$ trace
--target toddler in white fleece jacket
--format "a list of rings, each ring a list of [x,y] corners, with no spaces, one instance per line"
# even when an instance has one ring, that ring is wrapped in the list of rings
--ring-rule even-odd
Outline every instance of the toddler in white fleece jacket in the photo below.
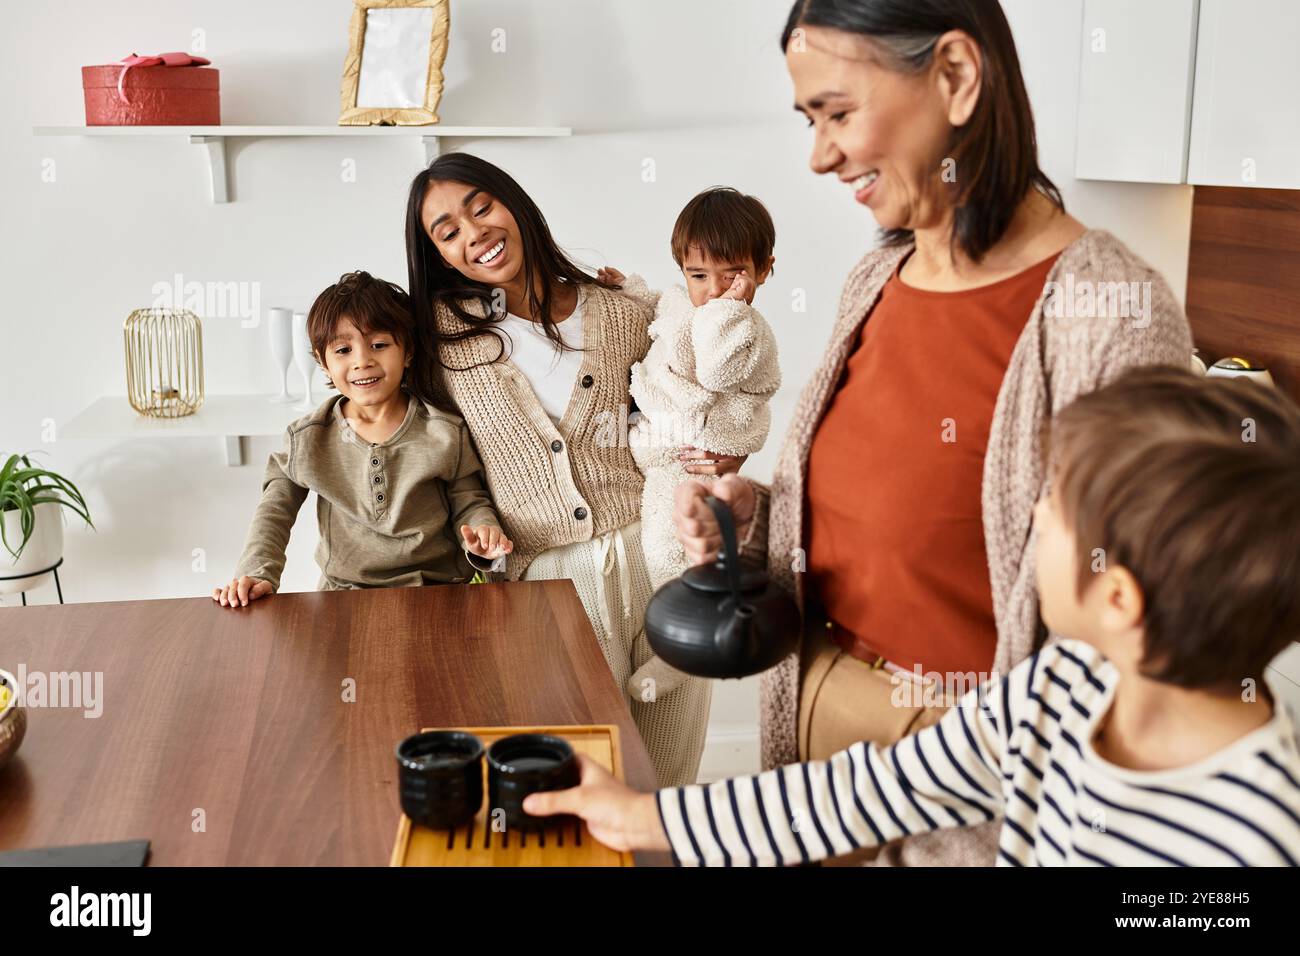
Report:
[[[754,294],[772,272],[775,235],[771,217],[757,199],[720,186],[697,195],[680,214],[672,235],[672,252],[687,284],[652,293],[638,275],[622,281],[624,294],[655,305],[655,317],[648,330],[652,343],[644,359],[631,368],[631,394],[639,411],[628,433],[632,452],[645,477],[642,506],[642,539],[651,586],[656,590],[686,570],[685,552],[676,538],[672,518],[674,490],[682,481],[713,479],[689,474],[679,456],[685,446],[741,458],[761,450],[770,428],[769,400],[780,384],[777,345],[771,327],[752,305]],[[651,686],[656,696],[673,690],[683,675],[655,657],[630,677],[628,691],[641,698]]]

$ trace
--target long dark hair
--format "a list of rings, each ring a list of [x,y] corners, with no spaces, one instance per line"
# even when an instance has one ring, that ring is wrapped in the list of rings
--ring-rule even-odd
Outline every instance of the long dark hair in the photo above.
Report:
[[[976,109],[965,126],[954,130],[949,153],[961,172],[954,199],[953,245],[977,262],[1005,233],[1019,205],[1031,189],[1036,189],[1064,211],[1064,203],[1057,187],[1039,167],[1034,122],[1011,30],[998,0],[796,0],[780,40],[785,52],[797,28],[822,27],[865,36],[875,42],[885,55],[882,65],[900,72],[918,72],[930,65],[938,39],[949,30],[961,30],[973,38],[983,54],[982,84]],[[885,245],[903,245],[913,240],[910,229],[883,230]]]
[[[409,291],[418,344],[413,385],[423,399],[445,408],[453,407],[441,373],[445,367],[438,349],[439,343],[495,334],[492,329],[505,315],[494,311],[493,287],[469,279],[444,261],[421,222],[421,208],[430,184],[437,182],[460,182],[486,191],[509,210],[518,224],[523,248],[523,267],[530,311],[559,350],[569,349],[550,316],[556,283],[590,284],[596,282],[557,245],[539,208],[512,176],[493,164],[468,153],[452,152],[441,155],[413,178],[409,191],[406,214],[406,244]],[[439,333],[435,321],[435,308],[440,302],[470,328],[448,334]],[[505,344],[498,339],[500,349],[493,361],[501,359]],[[482,305],[481,311],[470,307],[476,302]]]

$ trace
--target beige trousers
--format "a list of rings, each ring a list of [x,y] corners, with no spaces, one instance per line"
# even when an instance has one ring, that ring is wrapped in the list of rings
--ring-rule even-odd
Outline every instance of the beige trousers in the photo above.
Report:
[[[859,741],[868,740],[884,748],[938,722],[948,708],[941,706],[906,706],[895,701],[909,699],[895,692],[896,684],[890,674],[846,653],[813,626],[804,638],[801,654],[798,726],[798,744],[800,760],[823,760]],[[862,849],[824,862],[829,866],[861,865],[877,860],[885,863],[896,847]]]
[[[550,549],[535,557],[523,576],[524,580],[572,579],[619,689],[624,695],[662,787],[680,786],[695,782],[704,745],[712,687],[710,680],[687,676],[670,692],[658,693],[649,683],[638,696],[629,695],[627,684],[632,674],[654,656],[644,632],[644,615],[652,593],[643,551],[640,522],[636,522],[587,541]]]

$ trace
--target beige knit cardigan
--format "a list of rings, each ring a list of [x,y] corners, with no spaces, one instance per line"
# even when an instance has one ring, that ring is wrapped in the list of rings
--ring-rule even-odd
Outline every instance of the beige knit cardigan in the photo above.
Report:
[[[628,445],[630,367],[644,357],[649,346],[648,328],[654,309],[593,283],[584,287],[583,360],[566,410],[558,425],[551,420],[524,374],[508,358],[497,361],[499,332],[439,345],[445,383],[468,427],[483,465],[487,484],[503,526],[514,545],[503,572],[508,580],[518,580],[536,555],[554,547],[587,540],[639,520],[644,480]],[[441,302],[435,306],[435,326],[444,336],[470,327]],[[486,315],[483,303],[465,302],[472,314]]]
[[[985,457],[982,484],[982,516],[997,632],[993,669],[1003,675],[1033,651],[1038,625],[1031,512],[1046,482],[1040,454],[1040,433],[1045,420],[1077,397],[1106,383],[1128,367],[1149,364],[1190,365],[1192,342],[1186,318],[1163,278],[1106,231],[1090,230],[1062,251],[1012,353],[997,399]],[[803,545],[804,484],[811,441],[832,398],[862,323],[908,247],[874,249],[859,262],[846,281],[826,354],[802,391],[769,488],[754,481],[758,499],[755,520],[746,535],[744,554],[765,557],[770,574],[804,606],[803,577],[794,570]],[[796,651],[761,679],[761,763],[765,769],[797,761],[799,657]],[[987,823],[967,833],[949,832],[910,839],[899,847],[892,862],[951,865],[992,863],[997,831]],[[1091,315],[1074,315],[1065,293],[1079,294],[1085,283],[1104,293],[1120,283],[1139,283],[1138,291],[1150,293],[1150,319],[1115,317],[1109,308],[1094,309]]]

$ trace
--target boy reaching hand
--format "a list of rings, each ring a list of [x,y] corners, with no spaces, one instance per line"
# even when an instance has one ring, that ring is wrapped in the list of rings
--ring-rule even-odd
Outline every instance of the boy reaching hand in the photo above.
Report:
[[[1300,634],[1300,410],[1276,390],[1241,380],[1203,379],[1176,368],[1137,369],[1061,411],[1051,427],[1050,492],[1035,509],[1037,580],[1043,621],[1063,638],[963,699],[936,724],[887,748],[861,741],[825,761],[788,765],[754,776],[639,795],[586,759],[578,788],[528,797],[524,809],[533,814],[574,813],[584,818],[596,839],[619,850],[664,849],[685,865],[777,864],[808,862],[934,830],[1000,819],[999,865],[1297,865],[1300,861],[1300,765],[1294,720],[1265,672],[1269,661]]]

